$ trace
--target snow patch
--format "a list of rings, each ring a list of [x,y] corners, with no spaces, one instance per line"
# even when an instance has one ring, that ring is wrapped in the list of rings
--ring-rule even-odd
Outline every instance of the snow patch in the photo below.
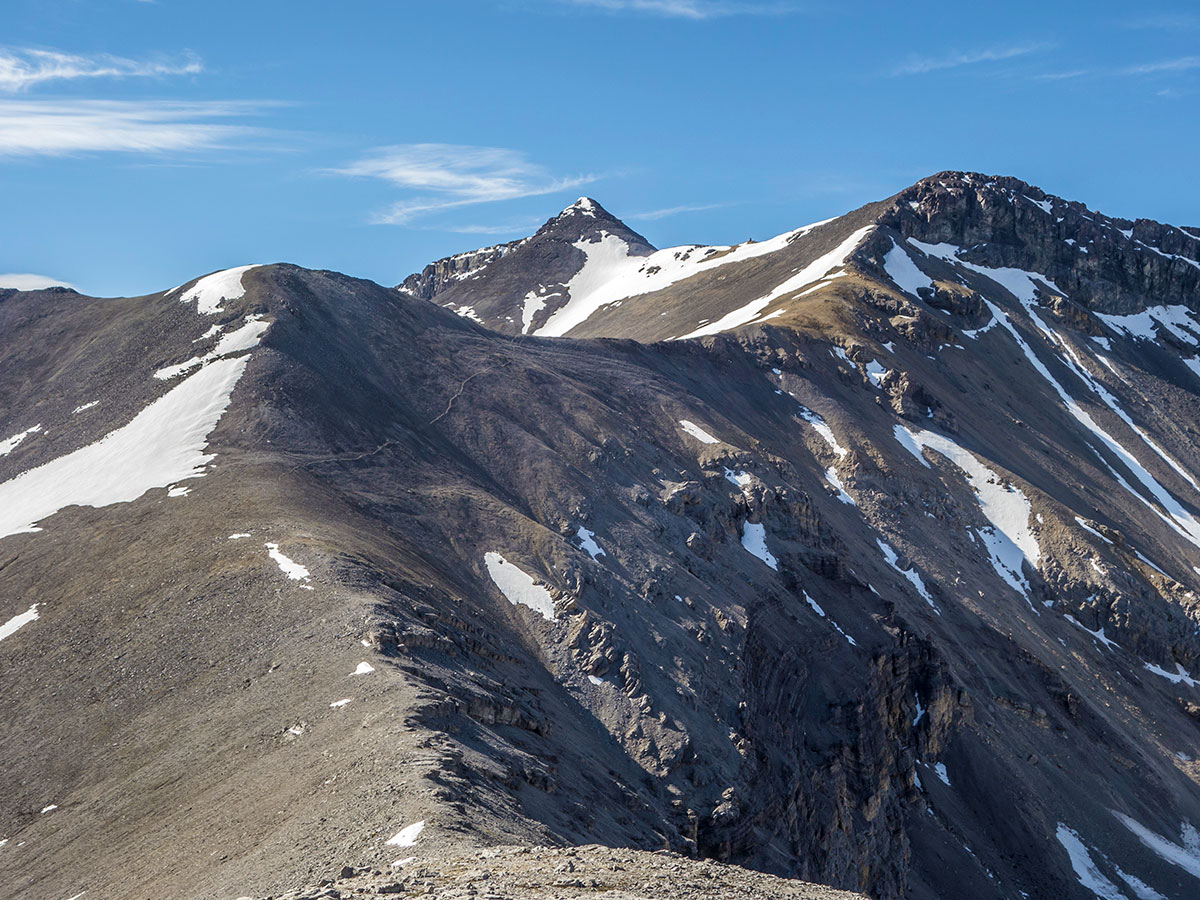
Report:
[[[940,615],[940,612],[929,593],[921,577],[913,566],[907,570],[901,569],[898,564],[898,555],[890,545],[879,538],[876,542],[882,552],[888,565],[909,581],[931,608]]]
[[[1079,405],[1052,375],[1020,335],[1004,313],[985,299],[985,303],[1017,343],[1035,369],[1059,395],[1067,409],[1076,420],[1093,434],[1115,455],[1122,461],[1135,477],[1161,505],[1165,513],[1132,488],[1122,477],[1109,467],[1110,471],[1122,486],[1183,538],[1200,548],[1200,523],[1111,435],[1103,429]]]
[[[1113,868],[1118,877],[1135,893],[1139,900],[1170,900],[1165,896],[1136,877],[1124,871],[1113,862]]]
[[[486,552],[485,557],[485,565],[490,577],[511,604],[525,606],[536,612],[549,621],[555,621],[555,610],[553,600],[548,590],[515,565],[505,560],[498,552]]]
[[[462,305],[456,308],[451,304],[447,305],[460,317],[466,318],[479,324],[485,324],[482,319],[477,313],[473,307],[468,305]]]
[[[243,326],[231,332],[223,334],[215,347],[205,355],[193,357],[181,363],[161,368],[154,372],[154,378],[161,380],[170,380],[210,361],[255,348],[271,323],[263,320],[261,315],[247,316]]]
[[[1177,672],[1173,673],[1169,672],[1156,664],[1144,663],[1145,669],[1175,684],[1185,684],[1189,687],[1197,688],[1200,682],[1193,678],[1181,664],[1175,663]]]
[[[374,667],[369,662],[364,661],[359,663],[354,672],[351,673],[352,676],[364,675],[369,674],[375,671]]]
[[[565,286],[569,296],[568,302],[554,313],[534,334],[542,336],[562,336],[585,321],[604,306],[634,297],[660,291],[688,278],[728,265],[784,250],[794,239],[826,223],[817,222],[761,242],[750,242],[734,247],[704,247],[693,245],[663,249],[646,256],[630,256],[628,243],[616,236],[602,231],[598,242],[582,240],[573,245],[586,256],[585,264]]]
[[[75,408],[72,412],[73,415],[85,411],[98,405],[100,401],[96,400],[81,405]]]
[[[1131,817],[1113,810],[1113,815],[1133,833],[1141,843],[1165,861],[1177,866],[1200,880],[1200,833],[1188,822],[1181,823],[1181,845],[1176,843],[1150,830]]]
[[[1065,617],[1067,621],[1084,631],[1101,643],[1110,650],[1115,647],[1119,648],[1120,645],[1105,635],[1105,630],[1102,626],[1098,631],[1093,631],[1085,626],[1072,615],[1068,614]]]
[[[1140,427],[1133,420],[1121,407],[1114,396],[1088,371],[1080,357],[1066,340],[1048,327],[1039,314],[1033,303],[1023,303],[1024,308],[1037,328],[1047,339],[1051,346],[1061,348],[1065,355],[1060,354],[1060,359],[1069,368],[1153,451],[1195,489],[1200,493],[1200,484]],[[1121,378],[1107,358],[1098,355],[1101,362]]]
[[[809,595],[807,591],[803,591],[803,595],[807,603],[814,612],[819,616],[827,619],[832,627],[840,634],[844,637],[851,646],[856,646],[856,641],[839,626],[837,622],[827,616],[822,607]]]
[[[594,560],[601,556],[606,555],[605,551],[598,545],[594,539],[594,533],[581,525],[577,531],[576,535],[580,543],[580,548],[590,556]]]
[[[1193,346],[1200,346],[1200,323],[1194,318],[1196,314],[1186,306],[1180,305],[1150,307],[1139,313],[1122,316],[1118,315],[1096,314],[1102,321],[1115,330],[1137,339],[1154,341],[1158,339],[1157,326],[1167,331],[1180,341]]]
[[[837,456],[844,458],[849,451],[838,442],[832,430],[820,415],[800,405],[799,416],[807,422],[830,447]]]
[[[1025,200],[1043,210],[1047,215],[1052,214],[1052,206],[1050,200],[1035,200],[1025,195],[1021,195]]]
[[[1086,520],[1079,516],[1074,516],[1076,523],[1084,530],[1090,533],[1112,546],[1113,542],[1099,531],[1089,525]]]
[[[10,453],[30,435],[42,431],[42,424],[37,424],[11,437],[0,442],[0,456],[4,456]]]
[[[888,275],[902,291],[915,297],[919,298],[919,288],[933,289],[934,281],[916,266],[906,249],[896,243],[893,239],[891,248],[884,257],[884,267]]]
[[[275,561],[279,568],[289,579],[299,581],[307,580],[310,576],[309,570],[304,566],[294,561],[279,551],[279,547],[277,543],[266,542],[265,546],[271,559]]]
[[[987,324],[977,329],[961,331],[963,335],[974,340],[979,336],[993,329],[998,323],[998,319],[992,318]]]
[[[537,290],[528,291],[523,301],[521,314],[522,324],[522,334],[528,334],[535,317],[545,306],[548,298],[558,294],[539,295]]]
[[[721,442],[717,438],[699,426],[688,420],[680,420],[679,425],[685,432],[704,443],[709,444],[716,444]]]
[[[975,493],[983,514],[991,524],[990,528],[980,529],[978,533],[985,545],[997,574],[1028,600],[1029,585],[1022,568],[1022,561],[1027,561],[1035,570],[1040,560],[1040,547],[1029,525],[1031,504],[1022,491],[1008,483],[969,452],[947,437],[928,431],[913,431],[897,424],[893,429],[897,440],[912,453],[924,461],[922,450],[928,448],[937,451],[961,470]]]
[[[834,269],[844,265],[848,256],[862,241],[874,226],[865,226],[852,234],[842,243],[805,266],[766,295],[724,315],[715,322],[703,325],[679,339],[687,339],[715,334],[748,324],[776,300],[800,290],[810,284],[821,279]]]
[[[769,551],[766,544],[765,526],[760,523],[752,523],[746,522],[743,527],[742,544],[745,550],[761,560],[774,570],[778,570],[778,564],[776,559]]]
[[[247,356],[212,362],[147,406],[128,423],[95,442],[0,484],[0,537],[39,530],[35,524],[65,507],[73,505],[100,507],[134,500],[153,488],[161,488],[186,479],[200,477],[214,456],[204,453],[208,436],[227,408],[233,390],[245,368]]]
[[[1118,887],[1103,874],[1093,860],[1086,846],[1077,833],[1062,823],[1058,823],[1056,837],[1068,854],[1073,869],[1080,884],[1101,900],[1129,900]]]
[[[856,502],[847,492],[835,467],[831,466],[825,470],[825,477],[828,483],[834,488],[837,498],[842,502],[849,505],[857,506]]]
[[[1056,293],[1065,296],[1064,292],[1045,276],[1035,272],[1008,267],[993,268],[968,262],[959,258],[962,249],[949,243],[930,244],[909,237],[908,242],[925,254],[962,267],[983,275],[1005,288],[1020,301],[1032,301],[1036,299],[1037,291],[1044,285]]]
[[[865,367],[868,378],[875,386],[881,388],[883,378],[888,375],[890,370],[886,369],[877,360],[871,360]]]
[[[423,820],[407,826],[400,831],[385,843],[388,846],[405,847],[413,845],[425,827],[425,823]]]
[[[216,314],[224,311],[221,303],[227,300],[231,301],[241,299],[246,293],[241,279],[245,273],[259,265],[247,265],[213,273],[197,280],[189,290],[184,290],[180,297],[180,303],[197,302],[197,314],[208,315]],[[169,294],[183,289],[177,288],[167,293]]]
[[[744,471],[735,472],[727,467],[723,467],[724,478],[744,492],[743,493],[747,492],[753,481],[753,476]]]
[[[12,635],[25,625],[39,618],[37,611],[39,604],[34,603],[28,610],[13,617],[0,626],[0,641]]]

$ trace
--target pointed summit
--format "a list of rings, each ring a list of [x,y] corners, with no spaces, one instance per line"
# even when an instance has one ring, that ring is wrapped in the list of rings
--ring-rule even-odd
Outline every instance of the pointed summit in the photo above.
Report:
[[[599,204],[591,198],[584,196],[579,198],[576,202],[564,209],[560,216],[579,214],[584,216],[595,217]]]
[[[573,242],[582,238],[607,233],[617,235],[636,249],[635,255],[643,255],[642,251],[652,252],[654,248],[639,234],[635,232],[594,199],[585,196],[580,198],[556,216],[548,220],[533,238],[548,234]]]
[[[580,291],[578,283],[572,290],[573,281],[593,259],[609,267],[653,254],[656,248],[592,198],[584,196],[547,221],[529,238],[441,259],[406,279],[399,288],[407,293],[429,300],[504,333],[533,334]]]

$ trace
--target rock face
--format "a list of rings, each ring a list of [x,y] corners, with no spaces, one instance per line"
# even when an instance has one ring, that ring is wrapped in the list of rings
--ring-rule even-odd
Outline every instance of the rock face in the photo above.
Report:
[[[500,260],[509,252],[522,244],[520,240],[451,256],[431,263],[420,273],[409,276],[397,289],[427,301],[450,289],[458,282],[471,277],[487,266]]]
[[[842,218],[741,247],[627,253],[601,235],[618,232],[599,207],[578,205],[542,230],[547,265],[524,244],[436,270],[404,292],[332,273],[269,265],[213,274],[170,293],[117,302],[52,291],[0,295],[0,857],[1,883],[22,899],[275,896],[350,869],[381,873],[320,888],[452,892],[494,847],[593,844],[675,852],[888,899],[1193,897],[1199,885],[1200,529],[1200,319],[1194,289],[1200,243],[1185,230],[1109,219],[1013,180],[947,172]],[[551,282],[572,286],[562,305],[539,307],[528,322],[597,339],[513,339],[443,307],[521,322],[529,293]],[[533,877],[521,858],[499,894],[534,897],[582,888]],[[593,850],[612,871],[648,872],[634,851]],[[720,868],[746,896],[792,889]],[[664,856],[690,894],[701,870]],[[596,271],[584,242],[621,250]],[[617,888],[658,897],[640,874]],[[460,891],[490,889],[473,875]]]

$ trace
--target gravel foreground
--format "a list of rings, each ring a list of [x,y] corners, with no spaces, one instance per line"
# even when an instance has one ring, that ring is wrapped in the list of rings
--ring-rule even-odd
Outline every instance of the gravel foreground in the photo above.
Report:
[[[722,900],[784,898],[804,900],[864,900],[864,895],[779,877],[709,860],[693,860],[667,851],[649,852],[590,845],[564,849],[504,847],[431,859],[416,859],[391,873],[345,868],[339,875],[314,886],[261,900],[318,900],[344,898],[378,898],[412,894],[446,900],[475,897],[479,900],[569,900],[573,898],[603,897],[612,900]]]

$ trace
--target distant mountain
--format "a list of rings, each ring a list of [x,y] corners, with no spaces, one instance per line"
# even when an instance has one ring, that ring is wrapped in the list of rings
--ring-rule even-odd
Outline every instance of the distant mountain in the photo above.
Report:
[[[589,198],[581,198],[528,238],[439,260],[406,279],[399,290],[435,302],[489,327],[509,334],[565,334],[562,316],[573,317],[575,302],[598,284],[594,272],[608,273],[654,253],[654,247]]]
[[[15,898],[264,897],[448,892],[580,897],[617,883],[634,896],[681,896],[715,875],[702,865],[622,851],[496,850],[501,845],[668,849],[893,900],[958,898],[1189,899],[1200,883],[1200,231],[1108,217],[1014,179],[947,171],[843,217],[739,247],[654,249],[593,201],[580,200],[528,239],[439,261],[396,288],[286,265],[243,266],[146,297],[105,301],[62,290],[0,292],[0,845],[0,884]],[[720,868],[720,884],[759,897],[782,887]]]
[[[945,172],[922,181],[886,201],[871,204],[842,217],[797,229],[769,240],[728,247],[692,245],[657,251],[592,201],[581,200],[529,239],[440,261],[402,283],[400,290],[431,300],[505,333],[582,337],[628,337],[648,341],[702,336],[783,317],[781,325],[803,318],[797,310],[821,305],[829,293],[841,295],[865,281],[895,284],[882,261],[895,242],[907,249],[920,276],[923,257],[907,239],[933,244],[953,240],[981,262],[1034,269],[1071,289],[1074,300],[1101,311],[1138,308],[1148,291],[1164,293],[1157,299],[1180,303],[1195,286],[1188,275],[1200,230],[1177,228],[1146,220],[1115,219],[1049,195],[1017,179]],[[578,254],[547,254],[542,247],[548,239],[572,243]],[[575,212],[585,202],[597,215],[587,220]]]

